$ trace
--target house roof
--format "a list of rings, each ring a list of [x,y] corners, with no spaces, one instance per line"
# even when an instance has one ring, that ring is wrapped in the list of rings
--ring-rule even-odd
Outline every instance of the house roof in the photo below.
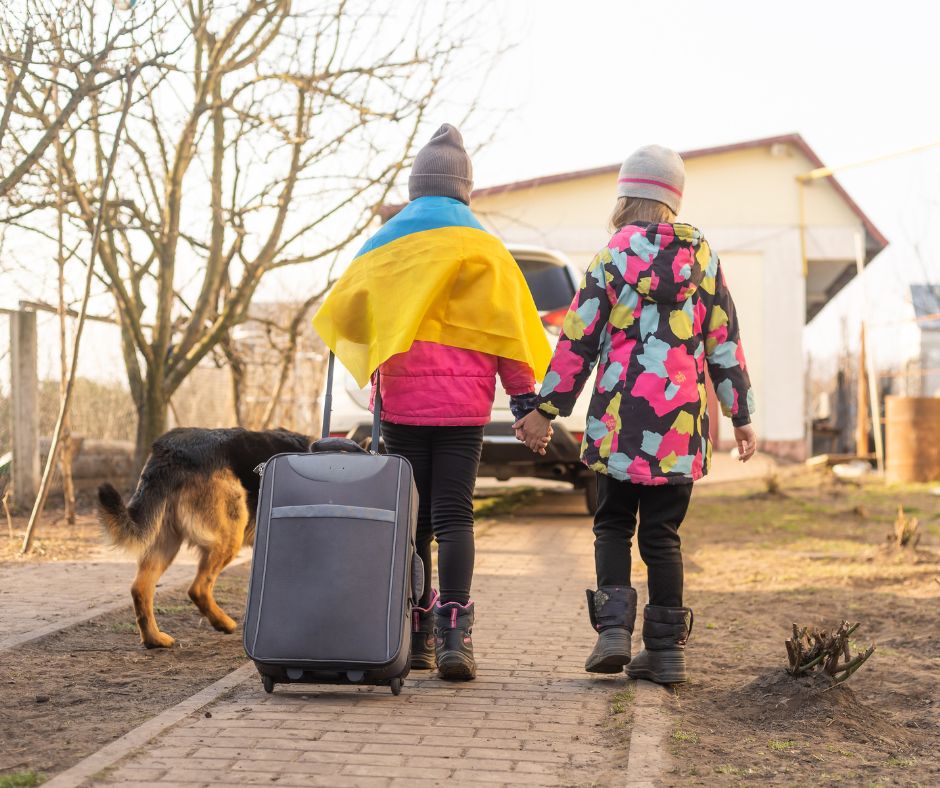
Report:
[[[777,144],[789,144],[795,147],[817,168],[825,166],[823,162],[799,133],[790,134],[754,139],[726,145],[694,149],[679,153],[684,160],[755,148],[767,147]],[[610,165],[550,175],[477,189],[472,192],[472,198],[498,194],[600,175],[619,173],[620,163]],[[830,175],[825,178],[837,193],[862,222],[869,237],[869,247],[873,256],[884,249],[889,243],[887,239],[844,189],[834,176]],[[400,211],[403,205],[386,205],[380,209],[381,218],[386,221]]]

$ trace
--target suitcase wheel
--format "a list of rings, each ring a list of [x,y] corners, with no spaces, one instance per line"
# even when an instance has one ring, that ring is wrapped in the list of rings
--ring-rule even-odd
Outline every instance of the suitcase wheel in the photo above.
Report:
[[[262,674],[261,678],[263,687],[266,693],[270,694],[273,693],[275,683],[274,679],[270,675]]]
[[[390,685],[391,691],[394,696],[397,696],[401,694],[403,683],[402,679],[399,677],[395,677],[390,680]]]

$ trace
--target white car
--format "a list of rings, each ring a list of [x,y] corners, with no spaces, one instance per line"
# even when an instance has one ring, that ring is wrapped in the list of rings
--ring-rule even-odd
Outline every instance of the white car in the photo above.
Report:
[[[590,392],[586,386],[571,416],[558,418],[553,422],[554,436],[545,456],[535,455],[515,439],[511,426],[514,421],[509,405],[509,398],[498,384],[491,422],[484,428],[484,440],[479,475],[505,481],[513,478],[530,477],[565,481],[584,491],[587,508],[592,514],[596,508],[596,488],[593,474],[580,461],[580,446],[585,428]],[[557,343],[561,327],[581,277],[562,253],[538,247],[509,244],[508,248],[520,267],[529,286],[552,347]],[[361,388],[337,360],[334,375],[334,389],[330,436],[349,437],[364,444],[370,440],[372,419],[369,411],[370,387]]]

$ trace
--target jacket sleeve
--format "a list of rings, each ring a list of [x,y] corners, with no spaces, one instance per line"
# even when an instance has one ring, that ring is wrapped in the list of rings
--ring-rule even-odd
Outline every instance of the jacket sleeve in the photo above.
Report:
[[[569,416],[582,390],[598,360],[603,335],[607,331],[611,308],[610,286],[607,281],[609,272],[616,280],[620,275],[613,263],[610,250],[606,247],[594,258],[566,315],[560,337],[541,388],[536,407],[545,417]]]
[[[528,365],[520,361],[499,357],[498,362],[498,373],[503,387],[506,393],[511,396],[517,396],[534,392],[535,382],[534,374]]]
[[[754,399],[742,345],[735,306],[717,258],[713,256],[712,262],[703,284],[708,291],[708,285],[713,286],[714,292],[705,315],[705,347],[708,369],[724,415],[730,417],[735,427],[748,425],[755,410]]]

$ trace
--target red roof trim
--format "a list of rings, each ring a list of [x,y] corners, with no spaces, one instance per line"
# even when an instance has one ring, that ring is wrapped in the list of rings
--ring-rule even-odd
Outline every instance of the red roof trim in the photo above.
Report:
[[[799,133],[791,133],[724,145],[690,150],[679,153],[683,159],[695,158],[769,146],[776,144],[789,144],[795,147],[817,168],[825,166],[823,162]],[[619,173],[620,164],[560,173],[473,190],[471,198],[493,195],[589,177]],[[889,244],[888,240],[844,189],[834,176],[825,177],[837,193],[862,222],[879,252]],[[380,208],[380,214],[384,222],[399,212],[404,205],[385,205]]]

